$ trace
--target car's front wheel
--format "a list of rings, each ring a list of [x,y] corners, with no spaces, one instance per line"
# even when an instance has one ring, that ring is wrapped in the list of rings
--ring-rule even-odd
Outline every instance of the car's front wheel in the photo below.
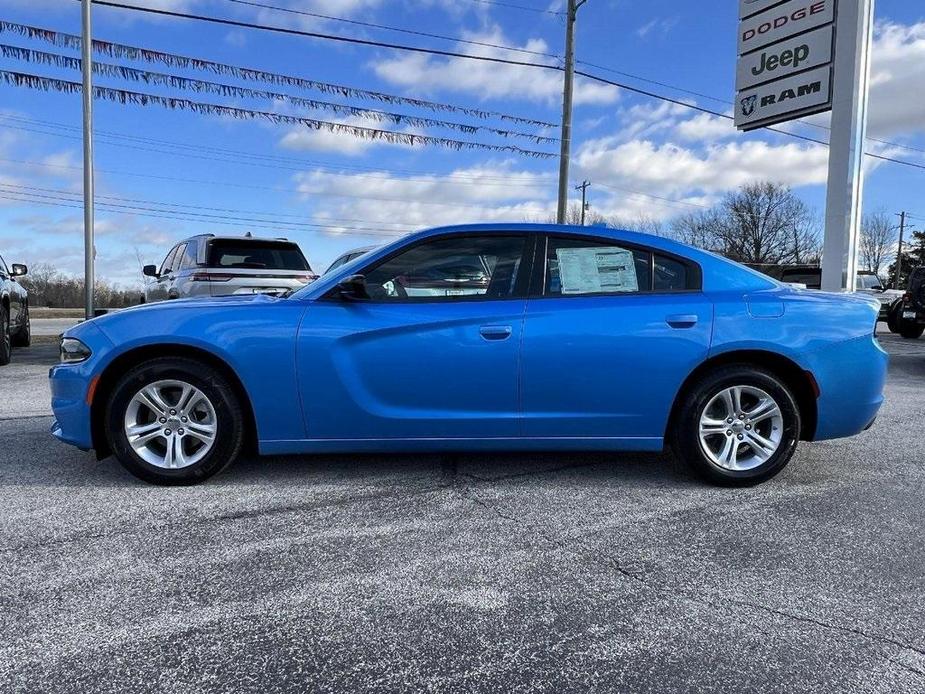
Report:
[[[785,467],[795,452],[800,435],[801,421],[798,407],[789,389],[775,374],[760,368],[742,364],[725,366],[712,371],[693,386],[682,403],[673,440],[674,453],[699,475],[712,483],[727,486],[748,486],[770,479]]]
[[[29,347],[31,344],[31,321],[28,306],[23,307],[24,315],[22,324],[16,333],[11,336],[11,342],[13,346],[20,347]]]
[[[9,313],[5,305],[0,302],[0,366],[9,364],[11,359],[12,347],[10,331],[10,322]]]
[[[221,471],[236,458],[242,446],[244,432],[241,405],[227,379],[211,366],[196,360],[184,358],[159,358],[136,366],[121,378],[111,393],[105,415],[107,435],[111,449],[124,467],[140,479],[161,485],[185,485],[198,483]]]

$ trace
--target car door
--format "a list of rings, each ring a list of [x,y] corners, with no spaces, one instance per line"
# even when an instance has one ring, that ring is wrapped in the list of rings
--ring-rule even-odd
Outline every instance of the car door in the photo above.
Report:
[[[172,264],[177,252],[179,246],[174,246],[168,253],[163,262],[159,270],[157,277],[146,285],[145,293],[147,302],[152,302],[164,300],[168,298],[168,291],[172,278]]]
[[[390,439],[505,438],[519,435],[518,358],[529,277],[523,260],[532,254],[533,237],[521,234],[486,233],[429,237],[357,271],[365,275],[368,300],[339,299],[336,291],[310,305],[301,326],[297,352],[298,370],[308,437],[312,439]]]
[[[711,338],[712,304],[700,291],[700,269],[692,262],[610,239],[589,237],[549,236],[537,253],[534,287],[527,305],[522,357],[524,435],[528,437],[563,437],[618,438],[637,442],[640,448],[658,447],[675,394],[688,374],[706,357]]]

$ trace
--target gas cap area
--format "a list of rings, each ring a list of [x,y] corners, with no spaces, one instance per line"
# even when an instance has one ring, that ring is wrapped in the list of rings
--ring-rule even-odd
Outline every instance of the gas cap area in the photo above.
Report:
[[[778,318],[784,315],[784,307],[783,302],[775,298],[751,295],[745,298],[748,312],[751,317],[756,318]]]

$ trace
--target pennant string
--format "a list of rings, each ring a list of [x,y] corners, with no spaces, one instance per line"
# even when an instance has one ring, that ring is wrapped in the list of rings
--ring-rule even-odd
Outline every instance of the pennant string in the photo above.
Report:
[[[217,62],[101,40],[92,40],[94,51],[111,57],[151,63],[158,63],[177,68],[187,68],[235,77],[239,79],[293,87],[349,98],[359,98],[393,104],[404,104],[434,111],[456,112],[480,119],[498,118],[504,120],[546,128],[557,128],[556,124],[534,119],[474,108],[429,101],[367,90]],[[0,20],[0,33],[6,32],[70,49],[79,50],[81,42],[80,36],[38,27]]]
[[[157,106],[175,110],[186,110],[201,114],[226,116],[241,120],[260,119],[277,124],[290,124],[299,125],[315,130],[344,134],[367,140],[380,140],[384,142],[409,146],[425,145],[442,147],[455,150],[483,150],[508,153],[540,159],[556,158],[554,153],[524,149],[514,145],[500,145],[377,129],[290,115],[201,102],[182,98],[169,97],[106,87],[94,86],[94,97],[126,105]],[[10,85],[46,91],[54,91],[66,93],[79,93],[83,86],[77,82],[19,72],[0,70],[0,80]]]
[[[473,125],[364,108],[311,99],[265,90],[261,90],[161,73],[142,70],[114,64],[94,61],[93,70],[95,74],[150,84],[162,85],[177,89],[217,94],[222,96],[286,101],[305,108],[330,111],[339,115],[358,117],[379,122],[389,121],[397,125],[406,125],[414,127],[439,127],[471,134],[486,132],[505,137],[516,137],[528,139],[537,144],[548,144],[558,142],[557,138],[479,125]],[[68,69],[80,70],[82,62],[80,58],[4,44],[0,44],[0,53],[3,57]]]

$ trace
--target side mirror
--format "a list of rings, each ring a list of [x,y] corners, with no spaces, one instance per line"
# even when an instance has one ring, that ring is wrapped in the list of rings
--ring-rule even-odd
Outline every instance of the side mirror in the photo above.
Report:
[[[23,276],[28,273],[28,269],[26,265],[22,264],[12,264],[10,270],[12,276]]]
[[[880,285],[875,285],[871,287],[872,290],[877,291],[882,291],[880,292],[886,291],[884,287]]]
[[[154,277],[158,277],[157,266],[155,265],[145,265],[142,270],[144,276]]]
[[[367,290],[365,276],[360,274],[356,274],[343,278],[337,285],[337,291],[342,298],[349,300],[366,300],[370,298]]]

